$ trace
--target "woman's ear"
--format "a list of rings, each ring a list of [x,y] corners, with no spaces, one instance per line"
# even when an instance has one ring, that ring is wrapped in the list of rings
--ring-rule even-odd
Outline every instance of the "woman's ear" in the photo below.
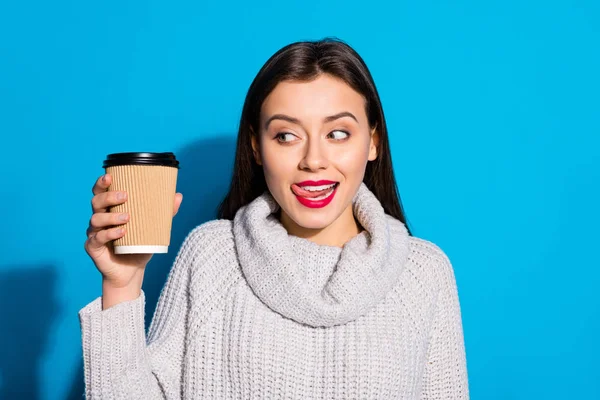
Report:
[[[253,154],[255,160],[258,165],[262,165],[262,161],[260,155],[258,140],[258,139],[252,128],[250,128],[251,143]]]
[[[379,137],[379,133],[376,125],[371,131],[370,145],[369,152],[368,161],[373,161],[377,158],[378,154]]]

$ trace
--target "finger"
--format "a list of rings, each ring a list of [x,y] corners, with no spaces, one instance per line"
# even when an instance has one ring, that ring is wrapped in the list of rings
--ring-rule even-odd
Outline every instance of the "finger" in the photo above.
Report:
[[[112,179],[111,175],[107,173],[99,177],[97,181],[95,183],[92,189],[93,194],[96,195],[107,191],[111,183]]]
[[[173,216],[175,216],[178,212],[182,202],[183,198],[183,197],[182,193],[176,193],[175,198],[174,207],[174,211]]]
[[[128,222],[130,216],[129,213],[122,213],[111,212],[107,213],[94,213],[90,219],[88,230],[87,232],[88,236],[92,233],[99,231],[106,228],[118,225],[122,225]]]
[[[94,196],[91,201],[93,213],[98,213],[107,212],[108,208],[109,207],[121,204],[126,202],[127,198],[127,193],[123,191],[109,191],[100,193]]]
[[[107,229],[96,232],[90,236],[87,240],[87,248],[90,250],[97,250],[105,246],[109,242],[113,240],[117,239],[123,236],[126,232],[126,228],[118,227],[114,227],[116,228]]]

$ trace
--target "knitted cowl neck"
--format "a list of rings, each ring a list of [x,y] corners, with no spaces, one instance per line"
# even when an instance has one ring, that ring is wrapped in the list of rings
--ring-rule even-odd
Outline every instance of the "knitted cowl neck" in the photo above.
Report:
[[[381,301],[397,281],[408,257],[408,231],[403,223],[385,213],[379,201],[362,182],[352,202],[354,215],[364,230],[340,247],[320,245],[305,239],[289,235],[276,216],[279,206],[268,191],[237,211],[233,224],[234,239],[241,268],[246,280],[257,297],[272,310],[292,320],[314,327],[328,327],[347,323],[360,317]]]

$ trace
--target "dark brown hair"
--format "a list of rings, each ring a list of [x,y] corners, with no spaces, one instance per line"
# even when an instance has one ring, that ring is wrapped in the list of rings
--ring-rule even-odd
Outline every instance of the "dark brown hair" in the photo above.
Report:
[[[298,42],[287,45],[275,53],[260,70],[250,86],[244,103],[238,132],[236,153],[232,179],[228,193],[218,208],[218,218],[232,220],[239,209],[252,201],[268,189],[266,184],[262,167],[254,160],[251,142],[251,134],[259,132],[260,111],[264,101],[277,84],[283,81],[310,81],[322,74],[329,74],[342,80],[364,97],[366,101],[366,112],[370,127],[376,129],[379,137],[377,159],[368,162],[363,181],[379,200],[386,213],[405,223],[410,232],[403,210],[398,192],[393,170],[386,123],[380,99],[372,77],[365,63],[355,50],[341,40],[328,38],[323,40]]]

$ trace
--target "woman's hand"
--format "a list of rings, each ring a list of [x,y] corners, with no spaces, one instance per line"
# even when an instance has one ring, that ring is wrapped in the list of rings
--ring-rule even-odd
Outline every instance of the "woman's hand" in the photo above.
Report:
[[[105,174],[97,180],[92,190],[94,195],[91,202],[93,212],[87,231],[88,238],[85,243],[84,248],[103,277],[103,297],[110,294],[116,301],[132,300],[138,296],[142,286],[144,270],[153,254],[115,254],[112,241],[126,235],[126,226],[121,230],[115,225],[122,225],[128,222],[130,216],[126,213],[108,212],[109,207],[125,203],[127,199],[127,192],[107,191],[112,181],[111,174]],[[183,198],[182,193],[176,193],[174,204],[173,217],[177,214]],[[105,300],[103,307],[108,308]],[[117,293],[121,294],[118,296],[111,295]]]

